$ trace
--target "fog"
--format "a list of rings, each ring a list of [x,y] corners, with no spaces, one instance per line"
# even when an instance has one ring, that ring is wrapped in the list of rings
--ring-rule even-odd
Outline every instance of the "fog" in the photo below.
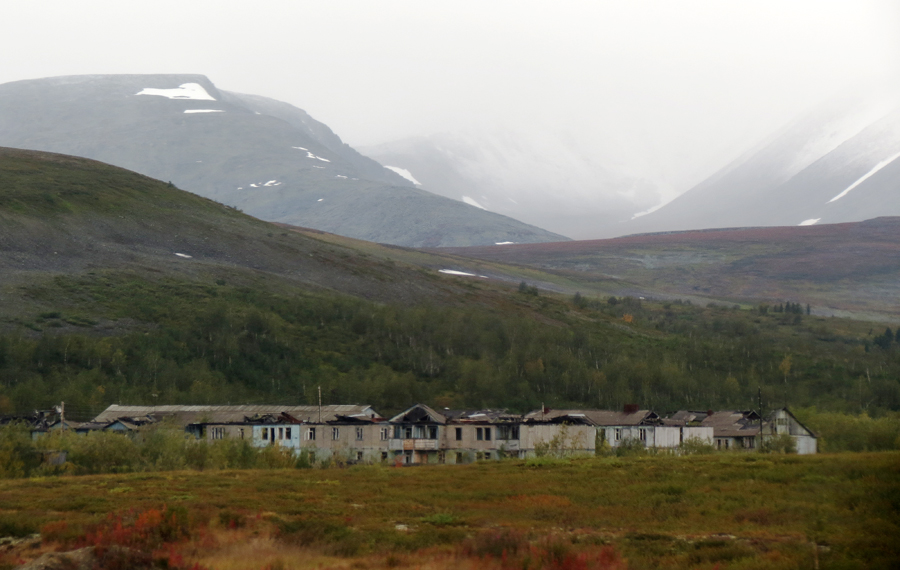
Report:
[[[140,2],[51,0],[9,3],[0,22],[0,82],[59,75],[113,73],[203,73],[222,89],[263,95],[290,102],[328,125],[352,146],[373,145],[407,137],[457,131],[507,130],[538,144],[543,140],[554,141],[547,154],[566,152],[557,142],[628,174],[657,181],[663,200],[671,199],[815,103],[841,92],[897,84],[900,77],[900,4],[894,2],[758,1],[737,3],[716,1],[648,2],[407,1],[347,2],[157,0]]]

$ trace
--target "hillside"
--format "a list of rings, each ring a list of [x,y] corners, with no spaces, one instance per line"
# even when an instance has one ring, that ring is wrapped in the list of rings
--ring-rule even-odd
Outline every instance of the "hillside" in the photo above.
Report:
[[[63,77],[13,82],[0,85],[0,146],[56,152],[95,159],[141,173],[239,209],[261,219],[314,228],[366,240],[408,246],[483,245],[507,241],[523,243],[564,240],[562,236],[416,188],[411,182],[354,151],[326,126],[294,106],[267,98],[222,91],[202,75],[104,75]]]
[[[621,224],[619,234],[755,226],[790,226],[862,221],[880,216],[900,216],[900,112],[894,98],[891,106],[869,104],[856,100],[840,100],[815,110],[788,125],[754,149],[658,210]]]
[[[566,273],[358,241],[331,234],[273,225],[143,176],[85,159],[9,149],[0,151],[0,379],[0,414],[49,408],[63,400],[70,418],[89,418],[109,404],[315,403],[321,386],[323,403],[366,403],[386,414],[417,402],[456,408],[500,407],[519,410],[589,406],[616,409],[632,401],[657,410],[755,407],[759,390],[766,405],[816,406],[826,410],[879,413],[900,408],[900,371],[896,339],[867,322],[802,315],[627,298],[609,299],[610,289],[628,282],[572,271]],[[789,354],[790,373],[782,373]]]
[[[538,245],[514,245],[474,248],[447,248],[439,251],[458,256],[531,267],[577,280],[602,281],[613,293],[642,296],[693,297],[751,304],[789,301],[810,304],[817,315],[853,314],[879,319],[896,318],[900,313],[900,218],[885,217],[864,222],[794,227],[754,228],[682,232],[628,236],[622,238]]]

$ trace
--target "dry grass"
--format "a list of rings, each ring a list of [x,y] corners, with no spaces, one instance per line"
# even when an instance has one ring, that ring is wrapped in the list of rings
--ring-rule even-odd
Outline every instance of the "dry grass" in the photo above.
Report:
[[[822,568],[892,568],[900,562],[900,547],[894,538],[900,533],[900,453],[823,455],[813,457],[738,455],[578,459],[538,468],[519,461],[412,468],[364,467],[308,470],[188,472],[72,477],[0,481],[0,521],[23,521],[57,540],[58,548],[73,548],[109,521],[109,513],[132,512],[120,520],[137,520],[139,514],[155,509],[183,513],[184,537],[153,548],[173,568],[199,567],[255,570],[285,568],[519,568],[569,570],[584,568],[654,568],[791,568],[811,566],[816,542]],[[0,561],[10,567],[10,556]]]

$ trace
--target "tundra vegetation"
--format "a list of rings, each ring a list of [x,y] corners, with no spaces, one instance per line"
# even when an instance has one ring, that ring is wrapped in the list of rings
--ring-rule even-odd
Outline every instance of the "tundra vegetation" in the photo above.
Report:
[[[324,404],[364,402],[387,414],[418,401],[454,408],[500,407],[525,412],[540,406],[618,409],[630,401],[661,412],[683,409],[756,409],[760,393],[764,408],[791,406],[803,422],[823,435],[822,451],[894,449],[900,447],[900,343],[884,345],[884,333],[866,322],[746,309],[633,299],[572,299],[507,292],[494,306],[386,305],[324,293],[287,294],[220,283],[205,284],[143,278],[114,272],[81,277],[59,276],[49,285],[29,288],[31,296],[49,300],[77,296],[90,300],[92,312],[44,311],[26,324],[31,327],[0,335],[0,413],[47,408],[64,401],[72,419],[88,419],[111,403],[147,404],[316,403],[320,385]],[[90,319],[145,324],[113,336],[101,336],[91,331]]]
[[[241,569],[292,568],[474,568],[505,569],[667,568],[680,569],[896,568],[900,560],[898,497],[900,493],[900,456],[895,452],[807,456],[734,453],[647,457],[643,455],[545,458],[402,469],[378,465],[323,469],[201,470],[0,480],[0,535],[22,537],[40,532],[41,543],[27,541],[0,552],[0,567],[11,568],[44,552],[95,546],[134,569],[142,559],[147,567]]]

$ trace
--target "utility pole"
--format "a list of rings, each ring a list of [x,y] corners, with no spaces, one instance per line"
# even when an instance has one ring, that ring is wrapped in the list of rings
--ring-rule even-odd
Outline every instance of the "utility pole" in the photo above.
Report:
[[[758,403],[759,425],[759,441],[758,452],[762,452],[763,448],[763,431],[762,408],[761,391],[761,387],[758,386]]]

